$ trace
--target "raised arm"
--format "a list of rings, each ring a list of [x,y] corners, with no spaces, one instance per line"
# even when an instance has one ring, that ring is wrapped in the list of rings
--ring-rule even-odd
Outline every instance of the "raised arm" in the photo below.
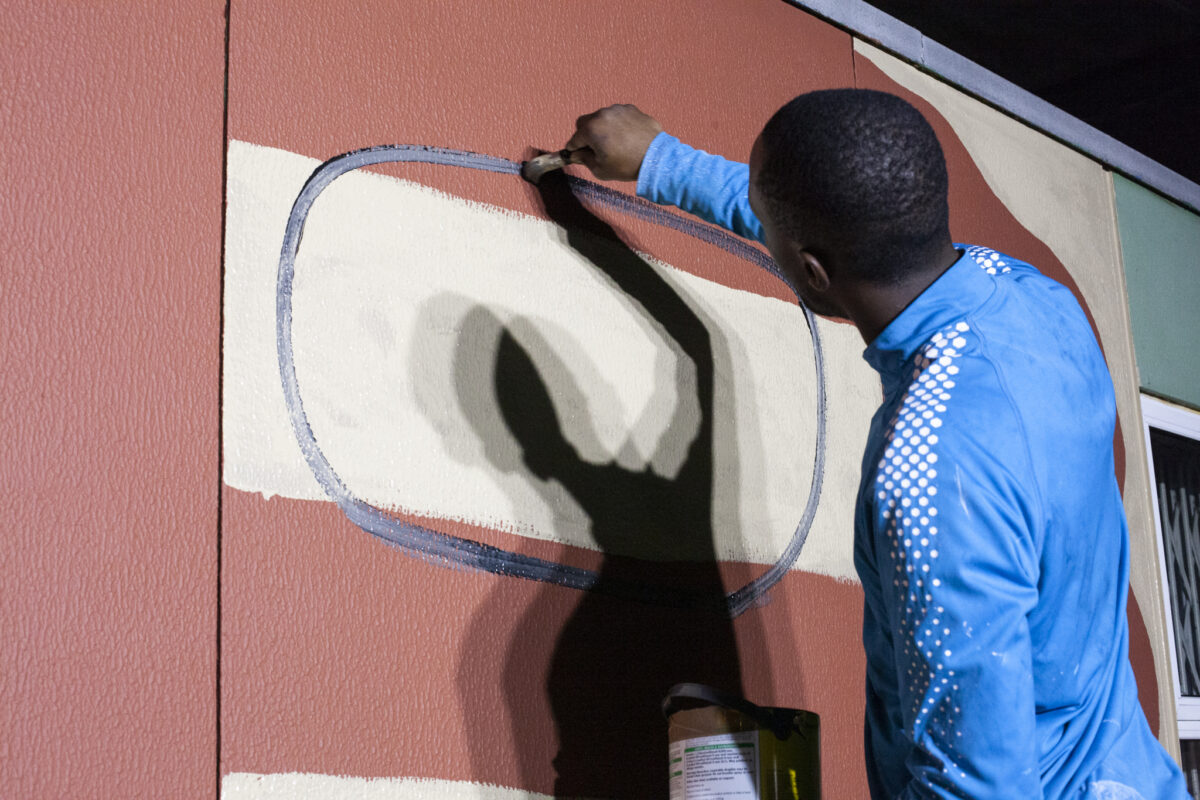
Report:
[[[575,134],[565,146],[601,180],[636,180],[638,195],[657,203],[673,205],[746,238],[762,241],[762,225],[749,207],[749,166],[692,148],[664,131],[658,121],[631,105],[614,105],[579,118]]]

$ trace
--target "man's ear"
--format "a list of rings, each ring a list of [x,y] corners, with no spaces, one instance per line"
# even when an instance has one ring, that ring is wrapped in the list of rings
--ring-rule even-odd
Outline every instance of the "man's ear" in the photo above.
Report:
[[[823,293],[829,289],[831,282],[829,274],[825,266],[820,259],[808,250],[801,250],[796,254],[801,265],[804,279],[808,285],[815,291]]]

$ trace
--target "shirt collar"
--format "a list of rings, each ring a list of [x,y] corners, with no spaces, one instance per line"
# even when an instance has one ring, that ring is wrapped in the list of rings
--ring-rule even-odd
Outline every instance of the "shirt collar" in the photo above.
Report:
[[[899,370],[912,356],[915,351],[938,331],[975,310],[990,297],[995,288],[995,279],[986,273],[964,250],[959,259],[901,312],[866,348],[862,356],[876,371],[885,376]]]

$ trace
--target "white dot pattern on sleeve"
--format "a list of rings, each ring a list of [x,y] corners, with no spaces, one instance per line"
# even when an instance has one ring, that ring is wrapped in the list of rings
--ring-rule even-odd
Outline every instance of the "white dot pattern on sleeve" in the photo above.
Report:
[[[940,561],[938,521],[939,475],[939,432],[958,381],[959,361],[973,334],[969,325],[961,320],[939,331],[914,355],[912,379],[883,436],[887,443],[876,473],[876,496],[887,543],[888,561],[880,573],[891,577],[894,593],[902,599],[895,640],[901,649],[896,662],[905,665],[900,678],[911,700],[912,736],[931,726],[942,742],[954,742],[958,709],[949,698],[957,688],[954,670],[948,665],[955,648],[950,622],[932,594],[943,585],[936,572]]]
[[[966,252],[980,267],[990,275],[1005,274],[1011,272],[1011,267],[1007,261],[1008,257],[994,250],[981,246],[969,246]]]

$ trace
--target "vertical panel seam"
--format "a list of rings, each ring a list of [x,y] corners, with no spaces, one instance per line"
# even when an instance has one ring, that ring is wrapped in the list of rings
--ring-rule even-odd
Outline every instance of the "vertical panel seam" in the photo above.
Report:
[[[223,396],[224,358],[223,343],[224,325],[225,261],[228,177],[229,93],[231,11],[232,0],[224,0],[224,15],[222,121],[220,153],[221,161],[221,175],[219,293],[217,404],[216,567],[215,684],[215,709],[214,798],[220,799],[222,740],[222,652],[223,530]]]
[[[853,85],[856,89],[860,88],[859,78],[857,72],[857,68],[858,52],[855,46],[855,36],[851,35],[849,40],[853,81]]]

